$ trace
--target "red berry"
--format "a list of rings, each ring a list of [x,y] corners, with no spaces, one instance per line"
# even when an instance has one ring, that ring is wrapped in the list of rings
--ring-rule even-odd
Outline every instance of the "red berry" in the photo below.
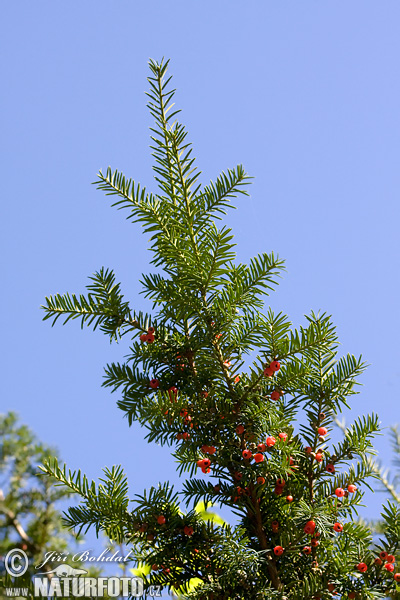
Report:
[[[337,532],[342,532],[343,530],[343,525],[340,523],[336,522],[333,527],[334,531]]]
[[[206,468],[208,468],[211,464],[211,463],[210,459],[206,458],[202,460],[202,466]]]
[[[263,373],[265,377],[271,377],[273,375],[274,371],[270,366],[266,366],[264,369]]]
[[[275,372],[279,371],[281,367],[280,363],[276,360],[270,363],[270,368]]]
[[[148,330],[148,334],[154,334],[155,330],[154,327],[149,327]]]
[[[208,474],[210,472],[210,468],[208,467],[203,466],[201,469],[203,473]]]
[[[312,520],[311,520],[307,522],[304,528],[304,532],[307,534],[313,534],[315,530],[316,526],[316,523]]]
[[[238,383],[240,380],[240,376],[236,376],[234,380],[234,383]]]
[[[266,444],[262,443],[260,443],[259,445],[258,443],[257,450],[260,452],[265,452],[267,447],[266,448]]]
[[[328,432],[327,428],[323,427],[319,427],[318,430],[319,437],[320,436],[325,436]]]
[[[286,497],[286,501],[289,503],[293,502],[293,496],[289,495]]]
[[[196,463],[199,468],[202,468],[203,466],[203,460],[201,459],[196,462],[198,463]]]
[[[362,562],[360,562],[356,567],[359,572],[364,573],[368,570],[368,567],[366,563]]]
[[[283,487],[279,486],[275,486],[274,493],[278,495],[282,494],[283,492]]]
[[[382,561],[378,556],[376,559],[375,557],[374,563],[378,565],[382,565]]]
[[[158,379],[152,379],[149,384],[152,389],[157,389],[159,387],[159,383]]]
[[[273,520],[271,523],[271,527],[276,528],[280,527],[279,526],[279,522],[277,520]]]
[[[149,344],[154,342],[155,336],[152,334],[147,334],[146,339],[147,343],[149,343]]]
[[[258,478],[257,476],[256,482],[260,485],[264,485],[265,483],[265,478],[260,476]]]
[[[154,564],[152,566],[152,570],[158,570],[158,565]]]
[[[283,432],[282,432],[280,433],[279,434],[279,438],[284,441],[286,441],[287,437],[288,437],[287,433]]]
[[[283,554],[284,550],[282,546],[275,546],[274,549],[274,554],[277,556],[281,556]]]
[[[400,582],[400,573],[395,573],[394,575],[394,579],[396,582]]]
[[[245,430],[244,426],[242,425],[238,425],[236,428],[236,433],[239,435],[243,434]]]
[[[184,530],[185,535],[191,536],[194,532],[194,531],[193,527],[185,525]]]
[[[318,546],[320,542],[319,543],[318,539],[313,538],[311,541],[311,545],[314,547],[317,547]]]
[[[384,551],[383,551],[379,553],[379,555],[382,560],[386,560],[388,556],[388,553]]]
[[[260,463],[260,462],[264,461],[264,455],[260,453],[256,453],[254,456],[254,459],[256,463]]]
[[[157,523],[161,525],[166,523],[166,519],[165,516],[161,515],[157,517]]]
[[[349,484],[347,487],[348,492],[350,493],[354,493],[357,489],[357,487],[353,484]]]
[[[244,450],[242,453],[244,459],[251,460],[252,456],[252,454],[250,450]]]
[[[189,439],[190,439],[190,434],[186,432],[182,433],[182,439],[186,440]]]
[[[305,447],[305,451],[307,454],[311,454],[312,452],[312,448],[310,446],[306,446],[308,447]]]
[[[271,393],[270,398],[274,401],[279,400],[280,396],[280,395],[279,391],[276,390]]]
[[[276,439],[272,436],[268,436],[266,440],[266,445],[269,447],[271,447],[275,445],[276,441]]]
[[[335,468],[333,464],[331,463],[330,463],[326,465],[326,471],[332,474],[336,473],[335,472]]]
[[[201,394],[204,398],[207,398],[208,396],[208,392],[206,391],[202,391]]]
[[[348,597],[350,600],[354,600],[356,597],[356,593],[354,592],[350,592],[348,593]]]
[[[282,478],[278,478],[276,481],[276,486],[284,488],[282,487],[284,487],[286,483],[284,479]]]
[[[387,562],[390,563],[395,563],[395,559],[396,560],[394,555],[389,554],[387,557]]]
[[[144,333],[140,335],[140,339],[143,343],[144,342],[147,340],[147,333]]]
[[[392,563],[386,563],[384,566],[385,569],[390,572],[393,572],[395,567],[394,566]]]
[[[309,546],[305,546],[302,551],[303,551],[303,553],[307,555],[311,554],[312,550],[313,549]]]
[[[239,472],[235,472],[234,474],[234,478],[238,481],[242,480],[243,474]]]
[[[345,492],[343,488],[336,488],[335,493],[335,495],[339,498],[341,498],[345,496]]]
[[[318,462],[322,462],[323,460],[323,454],[318,452],[318,453],[315,454],[315,460]]]

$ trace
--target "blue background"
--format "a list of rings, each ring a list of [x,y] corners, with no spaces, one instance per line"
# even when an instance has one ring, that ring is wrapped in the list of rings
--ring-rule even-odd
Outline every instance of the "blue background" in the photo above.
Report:
[[[98,478],[104,465],[123,464],[129,477],[131,496],[168,476],[176,483],[175,466],[167,448],[146,444],[140,427],[129,427],[110,392],[100,387],[105,363],[120,360],[128,350],[127,342],[111,345],[100,332],[80,331],[78,323],[52,329],[38,308],[47,294],[84,291],[88,276],[103,265],[114,269],[133,308],[147,309],[137,282],[151,258],[138,225],[131,225],[92,184],[99,169],[111,165],[153,189],[148,127],[153,123],[145,107],[149,58],[170,57],[182,120],[187,126],[205,182],[240,162],[253,177],[250,199],[240,198],[227,219],[236,234],[239,258],[244,261],[259,252],[273,250],[286,260],[287,272],[271,302],[272,306],[289,314],[296,326],[305,322],[303,315],[312,309],[330,312],[338,328],[343,353],[362,354],[371,365],[362,379],[361,394],[352,398],[353,416],[377,410],[385,427],[400,420],[398,389],[400,372],[398,347],[399,243],[399,101],[400,5],[397,0],[242,2],[235,0],[212,2],[146,2],[90,0],[66,3],[43,0],[4,3],[1,29],[2,233],[2,279],[1,310],[3,341],[1,411],[15,409],[44,442],[56,445],[70,468],[80,468],[91,478]],[[365,516],[377,517],[383,494],[368,495]],[[389,465],[391,456],[387,434],[375,441],[382,460]]]

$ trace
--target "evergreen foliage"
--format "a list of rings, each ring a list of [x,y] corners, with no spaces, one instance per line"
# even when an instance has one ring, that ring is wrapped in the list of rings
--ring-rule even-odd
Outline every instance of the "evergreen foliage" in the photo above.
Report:
[[[61,524],[61,513],[57,508],[61,501],[67,499],[70,494],[68,490],[54,487],[54,481],[37,471],[37,466],[49,457],[57,455],[55,449],[48,447],[37,439],[26,425],[19,425],[16,413],[0,414],[0,473],[1,477],[0,500],[0,555],[4,557],[11,548],[22,548],[32,559],[32,565],[29,569],[28,576],[35,572],[34,566],[44,555],[46,551],[53,550],[55,545],[62,553],[75,538]]]
[[[157,193],[152,193],[114,169],[98,173],[97,188],[116,198],[112,205],[127,211],[127,218],[142,225],[144,232],[151,235],[152,262],[157,272],[142,275],[143,294],[154,303],[151,316],[130,308],[112,271],[102,269],[92,277],[87,296],[60,294],[46,298],[44,319],[81,319],[81,324],[99,328],[113,340],[129,334],[132,341],[126,363],[106,365],[104,385],[119,394],[118,404],[131,422],[140,422],[148,431],[146,439],[173,447],[180,474],[188,473],[182,493],[176,493],[167,481],[135,497],[133,509],[129,503],[126,478],[120,466],[107,469],[98,487],[78,472],[71,473],[50,459],[43,470],[81,497],[81,506],[69,509],[66,518],[67,525],[80,531],[92,526],[116,540],[130,543],[140,564],[151,565],[145,582],[180,591],[181,597],[200,600],[282,598],[291,599],[330,598],[337,593],[344,597],[379,598],[396,594],[395,574],[374,560],[382,550],[399,558],[400,507],[389,502],[382,513],[386,530],[378,544],[372,543],[371,529],[355,520],[366,487],[377,474],[371,461],[373,436],[380,431],[377,415],[364,415],[348,428],[341,443],[329,443],[334,420],[357,391],[357,378],[366,368],[362,360],[351,355],[338,356],[338,338],[329,315],[310,313],[304,326],[294,329],[286,316],[268,309],[263,315],[264,297],[275,289],[284,264],[274,253],[257,255],[248,265],[236,263],[231,229],[216,225],[237,195],[245,195],[249,178],[241,165],[221,174],[216,181],[202,187],[185,128],[176,119],[167,61],[150,62],[148,106],[154,121],[151,135]],[[240,519],[237,528],[205,519],[194,508],[199,501],[229,506]],[[186,503],[189,512],[181,511],[180,500]],[[343,524],[343,531],[335,532],[335,523]],[[199,465],[205,476],[196,476]]]
[[[76,535],[68,530],[63,522],[61,508],[70,499],[72,490],[67,487],[54,486],[54,480],[38,470],[38,465],[47,460],[58,463],[57,450],[40,441],[26,425],[19,424],[17,416],[14,412],[0,414],[0,594],[0,598],[7,597],[8,593],[3,594],[2,587],[17,590],[24,589],[23,597],[34,599],[33,577],[40,573],[51,582],[53,576],[51,571],[67,557],[69,566],[85,569],[90,577],[98,577],[102,575],[102,570],[91,563],[84,563],[86,548],[79,547]],[[29,561],[26,573],[21,577],[10,577],[5,568],[4,562],[6,555],[17,549],[24,551]],[[82,544],[86,541],[82,535],[78,541]],[[110,596],[105,592],[104,599],[109,600]]]

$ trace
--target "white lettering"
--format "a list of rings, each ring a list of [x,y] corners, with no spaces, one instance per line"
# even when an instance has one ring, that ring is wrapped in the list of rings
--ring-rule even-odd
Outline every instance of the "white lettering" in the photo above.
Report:
[[[40,596],[48,597],[49,595],[49,579],[45,578],[34,577],[34,596]]]
[[[119,579],[116,577],[109,577],[108,582],[107,591],[109,596],[116,597],[119,595],[120,590]]]
[[[60,582],[59,578],[53,577],[50,584],[49,593],[50,596],[58,596],[63,597],[64,595],[62,591]]]
[[[89,558],[89,550],[85,550],[80,553],[76,553],[72,558],[73,561],[79,561],[84,562],[88,560]]]

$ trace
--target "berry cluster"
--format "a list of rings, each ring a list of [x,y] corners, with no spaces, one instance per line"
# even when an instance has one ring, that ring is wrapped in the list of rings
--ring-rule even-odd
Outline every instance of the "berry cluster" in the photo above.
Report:
[[[201,469],[203,473],[208,473],[210,472],[210,468],[211,463],[210,459],[206,458],[205,459],[201,459],[197,461],[197,466]]]
[[[395,568],[395,564],[396,560],[394,555],[389,553],[385,551],[381,551],[378,557],[374,559],[374,564],[379,567],[383,566],[388,572],[393,572]],[[396,581],[400,581],[400,576],[397,572],[394,576]],[[397,574],[399,577],[396,579]]]
[[[155,334],[154,336],[155,331],[153,327],[149,327],[146,333],[141,334],[140,337],[141,342],[146,342],[149,344],[153,343],[155,340]]]
[[[273,376],[275,372],[279,371],[281,367],[280,363],[276,360],[274,360],[268,365],[266,365],[263,372],[265,377],[271,377]]]

